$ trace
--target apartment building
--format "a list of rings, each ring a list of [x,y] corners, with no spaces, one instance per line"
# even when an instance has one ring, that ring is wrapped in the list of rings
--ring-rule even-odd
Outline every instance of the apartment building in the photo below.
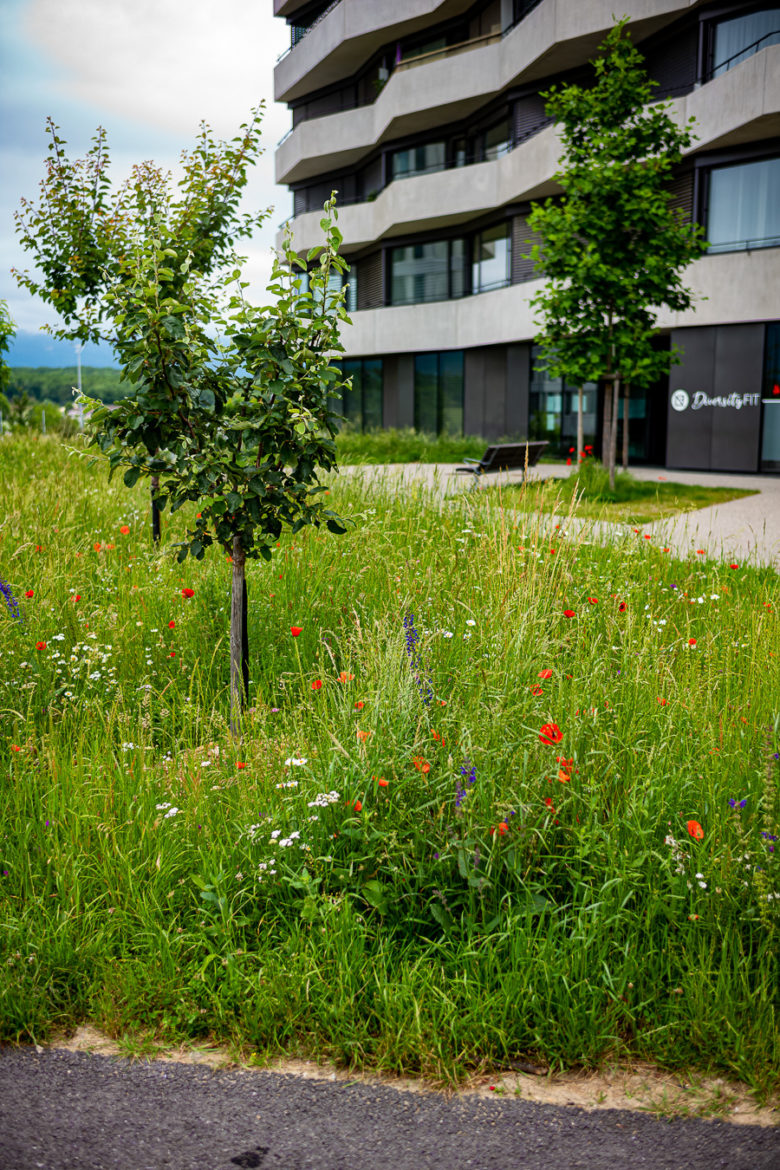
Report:
[[[356,427],[415,426],[426,431],[549,439],[552,449],[565,456],[576,437],[577,389],[547,377],[539,359],[531,301],[542,280],[524,255],[534,238],[526,222],[533,201],[561,194],[554,180],[561,142],[539,94],[556,82],[587,82],[593,73],[588,64],[613,23],[613,13],[630,15],[629,30],[676,121],[695,117],[698,139],[676,170],[670,185],[676,205],[704,226],[710,250],[684,272],[696,299],[689,313],[660,312],[658,345],[680,347],[684,360],[657,384],[631,394],[629,427],[630,459],[672,467],[780,473],[780,4],[658,0],[553,0],[274,0],[274,12],[291,26],[291,46],[275,66],[275,97],[291,107],[293,127],[276,149],[277,180],[291,189],[293,238],[300,254],[319,241],[322,202],[336,188],[349,275],[347,300],[353,324],[341,334],[354,387],[342,410]],[[585,394],[585,441],[600,446],[600,386],[590,385]]]

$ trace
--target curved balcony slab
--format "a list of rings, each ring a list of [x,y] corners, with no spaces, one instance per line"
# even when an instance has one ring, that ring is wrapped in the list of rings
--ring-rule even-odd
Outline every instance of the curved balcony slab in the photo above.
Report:
[[[472,0],[380,0],[343,0],[305,35],[277,65],[274,74],[275,100],[287,102],[350,77],[379,50],[390,41],[405,36],[460,15],[472,5]]]
[[[342,327],[341,338],[347,356],[369,356],[475,347],[531,340],[536,334],[531,298],[544,284],[538,280],[459,300],[402,306],[352,313],[352,325]],[[694,308],[686,312],[659,311],[656,324],[663,329],[780,319],[780,248],[706,256],[689,266],[684,275],[684,283],[694,294]]]
[[[353,252],[376,241],[419,231],[432,231],[468,221],[508,203],[543,198],[561,190],[551,177],[558,167],[561,142],[555,126],[548,126],[500,159],[463,168],[397,180],[388,185],[374,201],[341,207],[339,224],[346,248]],[[694,116],[697,139],[689,152],[724,148],[780,135],[780,44],[768,47],[692,93],[671,102],[670,113],[679,126]],[[303,214],[292,221],[296,247],[302,252],[318,242],[320,211]]]
[[[279,184],[299,181],[355,162],[381,142],[444,125],[469,115],[510,85],[533,82],[571,69],[591,59],[613,23],[614,0],[578,0],[574,17],[570,0],[545,0],[500,41],[441,58],[397,67],[373,105],[301,122],[276,151],[276,177]],[[633,34],[641,39],[652,34],[681,15],[699,0],[635,0],[630,4]],[[349,1],[345,0],[308,36],[321,40],[322,30]],[[294,51],[304,50],[308,37]]]

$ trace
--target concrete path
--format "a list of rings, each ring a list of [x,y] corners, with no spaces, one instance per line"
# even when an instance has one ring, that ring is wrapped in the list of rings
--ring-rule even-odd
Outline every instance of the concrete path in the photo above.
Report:
[[[233,1170],[236,1166],[266,1170],[577,1170],[775,1170],[780,1164],[780,1130],[690,1119],[660,1120],[644,1114],[610,1110],[592,1112],[513,1099],[480,1099],[431,1093],[412,1093],[380,1085],[342,1081],[326,1082],[262,1071],[212,1071],[181,1064],[137,1062],[67,1051],[0,1048],[0,1168],[12,1170]]]
[[[642,531],[654,533],[660,541],[684,559],[702,547],[709,558],[772,566],[780,571],[780,476],[763,476],[732,473],[716,473],[643,467],[630,469],[633,476],[642,481],[662,481],[718,487],[732,487],[756,491],[760,494],[702,509],[644,527]],[[423,483],[433,490],[449,493],[470,489],[472,477],[453,474],[458,464],[395,464],[343,469],[373,479],[391,480],[401,484]],[[531,478],[540,479],[566,476],[573,470],[563,464],[542,464],[533,469]],[[492,474],[485,482],[493,485],[521,482],[522,472]]]

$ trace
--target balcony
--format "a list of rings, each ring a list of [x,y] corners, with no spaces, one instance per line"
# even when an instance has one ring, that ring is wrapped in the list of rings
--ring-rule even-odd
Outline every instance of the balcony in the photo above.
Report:
[[[352,313],[352,325],[342,327],[341,338],[348,356],[369,356],[475,347],[531,340],[536,332],[530,300],[544,282],[537,280],[457,300],[378,309]],[[756,251],[705,256],[687,268],[683,280],[694,291],[695,307],[686,313],[660,312],[656,323],[663,329],[780,319],[780,248]]]
[[[555,128],[549,125],[519,142],[499,160],[393,180],[373,201],[340,207],[339,227],[350,252],[395,235],[436,230],[469,220],[508,203],[543,198],[560,190],[550,177],[558,167],[560,140]],[[694,115],[697,135],[692,151],[720,149],[780,135],[780,45],[772,45],[737,65],[733,69],[672,103],[672,116],[680,126]],[[319,240],[321,211],[312,211],[293,219],[296,249],[305,251]]]
[[[329,11],[297,44],[280,59],[274,74],[276,100],[288,102],[353,75],[357,69],[388,43],[463,13],[473,4],[473,0],[392,0],[336,0]]]
[[[325,172],[350,166],[383,141],[438,127],[468,116],[511,85],[529,84],[582,65],[593,56],[612,24],[613,0],[582,0],[572,16],[570,0],[544,0],[498,41],[481,39],[451,48],[458,50],[457,68],[453,68],[450,49],[428,55],[397,66],[372,104],[300,123],[280,145],[276,155],[276,176],[279,183],[297,182]],[[649,36],[675,19],[688,5],[682,0],[635,0],[632,28],[638,38]],[[289,55],[290,59],[322,42],[326,27],[352,0],[345,0]]]

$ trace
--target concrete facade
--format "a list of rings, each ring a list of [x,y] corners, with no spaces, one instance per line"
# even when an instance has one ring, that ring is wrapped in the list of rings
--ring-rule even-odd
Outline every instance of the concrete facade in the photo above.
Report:
[[[331,189],[338,190],[343,253],[352,266],[353,302],[342,337],[348,359],[382,361],[384,426],[414,426],[422,393],[452,402],[452,384],[424,356],[457,352],[463,392],[458,425],[468,434],[552,436],[563,453],[571,433],[569,389],[545,383],[535,367],[533,297],[543,283],[522,256],[532,239],[524,224],[533,201],[561,193],[554,179],[562,144],[538,94],[562,80],[582,83],[596,50],[613,24],[613,0],[364,0],[274,0],[274,11],[294,26],[292,47],[275,69],[275,94],[292,106],[294,127],[276,150],[277,178],[291,186],[296,206],[290,225],[300,254],[319,242],[322,202]],[[673,196],[686,215],[708,227],[712,194],[727,168],[736,196],[719,195],[718,214],[726,216],[726,242],[688,267],[682,279],[694,294],[694,308],[684,313],[658,311],[659,345],[679,347],[684,363],[631,404],[630,437],[635,458],[713,470],[780,472],[780,365],[780,216],[775,165],[780,158],[780,6],[744,0],[631,0],[621,8],[630,18],[629,29],[679,126],[694,118],[696,140],[675,172]],[[506,278],[479,287],[475,256],[491,257],[490,276],[506,255]],[[598,391],[594,389],[589,433],[598,444]],[[691,399],[685,411],[672,406],[672,394],[683,389]],[[723,63],[722,43],[738,49]]]

